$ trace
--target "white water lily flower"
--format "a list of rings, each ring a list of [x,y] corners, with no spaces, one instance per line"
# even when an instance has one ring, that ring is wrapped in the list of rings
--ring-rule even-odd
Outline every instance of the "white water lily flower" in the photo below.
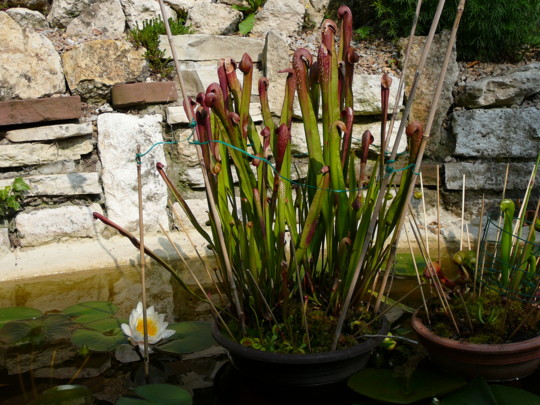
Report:
[[[165,314],[159,314],[155,311],[153,305],[147,309],[147,323],[148,341],[149,345],[158,343],[160,340],[165,339],[173,335],[176,331],[167,329],[168,322],[164,322]],[[142,302],[138,302],[137,306],[131,313],[129,319],[129,325],[125,324],[120,325],[123,332],[128,337],[130,342],[134,345],[138,345],[141,350],[144,350],[144,337],[143,314],[143,307]]]

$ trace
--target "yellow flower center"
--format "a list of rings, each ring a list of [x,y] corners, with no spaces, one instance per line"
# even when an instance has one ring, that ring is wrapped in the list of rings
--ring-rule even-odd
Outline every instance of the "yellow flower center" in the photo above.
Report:
[[[156,335],[158,331],[158,326],[154,320],[150,318],[147,318],[147,324],[148,336],[152,337]],[[143,318],[141,317],[137,322],[136,329],[140,334],[144,334]]]

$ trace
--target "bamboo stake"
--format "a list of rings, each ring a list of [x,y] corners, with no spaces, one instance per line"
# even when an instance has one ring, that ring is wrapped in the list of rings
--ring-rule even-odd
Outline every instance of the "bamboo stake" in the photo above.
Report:
[[[225,259],[223,264],[225,265],[227,277],[230,284],[235,308],[240,321],[242,334],[246,335],[245,314],[241,305],[235,280],[234,279],[223,234],[221,230],[221,223],[216,206],[214,197],[208,176],[207,170],[205,169],[201,146],[196,144],[196,149],[198,158],[202,171],[209,208],[213,219],[216,225],[215,227],[217,232],[220,246]],[[194,118],[190,106],[190,101],[186,93],[181,71],[175,49],[172,42],[172,36],[169,25],[163,0],[159,0],[160,7],[167,36],[177,74],[183,97],[184,108],[190,122],[193,122]]]
[[[478,232],[477,236],[477,240],[476,259],[474,272],[473,293],[473,297],[476,297],[477,273],[478,271],[478,266],[480,259],[479,254],[480,256],[480,250],[482,230],[483,220],[485,206],[485,202],[484,193],[482,196],[482,202],[480,216]]]
[[[421,198],[422,203],[424,222],[425,237],[426,249],[427,254],[429,257],[429,245],[428,232],[428,228],[426,210],[425,198],[422,173],[421,172],[419,178],[420,182],[420,186],[421,188],[422,200]]]
[[[415,165],[415,171],[413,171],[406,199],[407,205],[410,200],[414,190],[417,175],[421,170],[421,165],[427,142],[430,136],[430,132],[440,97],[452,51],[462,13],[465,0],[461,0],[457,10],[456,18],[451,32],[445,57],[434,96],[426,127],[419,149]],[[406,215],[406,210],[403,210],[392,239],[392,244],[390,256],[386,267],[381,290],[384,291],[387,279],[391,270],[397,249],[397,245]],[[437,23],[445,0],[441,0],[435,15],[433,23]],[[426,50],[427,44],[430,40],[430,35],[426,40],[426,46],[420,62],[425,62],[424,55],[427,59],[427,54]],[[382,298],[379,294],[374,310],[378,310]],[[397,151],[398,143],[394,144],[394,151]],[[407,108],[404,117],[408,117]],[[436,29],[432,25],[432,30]],[[401,125],[404,125],[404,121],[402,121]],[[419,72],[417,71],[417,78]]]
[[[405,226],[405,233],[407,241],[413,261],[415,272],[417,279],[418,285],[422,285],[423,284],[420,278],[418,267],[415,257],[413,249],[412,244],[409,237],[409,232]],[[424,292],[422,287],[420,287],[420,289],[422,300],[426,314],[428,324],[431,324],[427,303]]]
[[[408,67],[412,45],[422,4],[422,0],[418,0],[408,41],[403,64],[402,71],[401,79],[400,79],[397,91],[397,96],[394,105],[391,120],[387,132],[385,144],[389,145],[393,128],[403,97],[402,93],[405,82],[405,73]],[[381,132],[381,138],[383,135]]]
[[[144,351],[143,355],[144,361],[144,368],[145,378],[148,384],[149,378],[149,358],[148,335],[146,287],[145,266],[144,241],[144,229],[143,210],[142,187],[141,163],[138,159],[137,164],[138,199],[139,230],[140,250],[139,248],[140,258],[141,280],[143,315],[143,343]],[[137,149],[137,155],[140,155],[141,151],[140,145]]]
[[[465,174],[463,176],[462,191],[462,195],[461,216],[461,227],[460,242],[460,246],[459,250],[462,251],[463,249],[464,229],[464,221],[465,201],[465,191],[466,181]]]
[[[441,261],[441,242],[440,238],[441,232],[440,209],[440,166],[438,165],[436,166],[437,170],[437,176],[436,174],[437,180],[437,261],[440,265]]]
[[[186,261],[167,231],[161,224],[159,224],[160,228],[167,238],[170,244],[176,252],[195,281],[197,285],[205,297],[212,310],[213,314],[219,319],[226,330],[231,337],[234,338],[234,336],[230,330],[212,301],[210,297],[189,265]]]
[[[382,178],[381,185],[368,228],[366,233],[366,237],[359,258],[358,263],[355,269],[336,327],[331,350],[335,351],[351,301],[370,242],[373,235],[386,190],[388,187],[390,176]],[[439,4],[433,20],[432,25],[423,50],[413,81],[409,95],[391,155],[390,160],[394,161],[396,156],[401,137],[405,128],[407,119],[409,115],[420,77],[426,62],[428,53],[432,43],[445,0],[439,0]],[[387,271],[380,291],[385,291],[386,281],[392,265],[389,263],[387,266]],[[376,312],[382,299],[382,294],[379,294],[375,307]],[[421,144],[417,161],[422,159],[423,155],[423,149]],[[410,193],[407,198],[410,200]],[[388,262],[392,262],[394,260],[388,260]],[[414,184],[414,180],[411,184]]]

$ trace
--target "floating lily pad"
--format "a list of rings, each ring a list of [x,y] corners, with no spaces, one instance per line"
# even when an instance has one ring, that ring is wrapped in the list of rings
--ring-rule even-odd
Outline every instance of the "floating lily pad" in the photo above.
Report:
[[[170,324],[166,329],[171,329],[177,332],[169,338],[167,342],[158,346],[159,349],[170,353],[181,354],[190,353],[206,349],[216,344],[211,334],[211,328],[209,323],[193,321],[194,322],[182,322]]]
[[[474,378],[471,382],[461,389],[449,395],[442,400],[442,405],[460,405],[464,404],[485,405],[489,405],[498,404],[488,384],[481,378]],[[514,402],[515,404],[520,402]]]
[[[381,401],[398,404],[410,404],[421,400],[448,393],[456,390],[466,384],[465,380],[459,377],[450,376],[432,368],[418,368],[413,374],[408,382],[404,377],[396,377],[391,369],[366,369],[359,372],[352,376],[348,381],[348,386],[355,391],[370,398]]]
[[[60,405],[81,404],[92,403],[92,391],[87,388],[87,387],[79,385],[60,385],[44,391],[41,395],[30,403],[30,405],[45,405],[49,404]]]
[[[497,401],[497,405],[514,405],[519,404],[536,405],[540,405],[540,396],[531,393],[523,390],[511,387],[500,385],[489,385]]]
[[[102,301],[93,301],[95,302],[78,303],[63,310],[63,313],[71,317],[75,318],[74,321],[83,324],[106,318],[112,317],[118,310],[118,306],[110,302]]]
[[[72,330],[72,324],[69,318],[62,314],[49,314],[37,319],[32,319],[17,321],[13,321],[6,324],[0,331],[0,341],[10,345],[15,344],[24,344],[28,343],[36,345],[46,341],[50,342],[69,338]]]
[[[160,404],[183,405],[191,405],[192,401],[190,393],[186,390],[177,386],[169,384],[149,384],[147,385],[142,385],[135,388],[135,392],[141,397],[150,401],[156,402]]]
[[[128,320],[125,318],[106,318],[84,324],[84,327],[97,331],[102,332],[109,332],[117,329],[120,330],[123,323],[128,323]]]
[[[6,308],[0,308],[0,329],[9,322],[19,320],[33,319],[38,318],[42,316],[42,312],[38,310],[33,308],[23,307],[10,307]]]
[[[86,346],[89,350],[99,352],[111,352],[117,347],[122,344],[127,344],[128,340],[120,330],[116,329],[109,333],[103,333],[95,330],[77,329],[73,334],[71,339],[73,344],[79,347]]]

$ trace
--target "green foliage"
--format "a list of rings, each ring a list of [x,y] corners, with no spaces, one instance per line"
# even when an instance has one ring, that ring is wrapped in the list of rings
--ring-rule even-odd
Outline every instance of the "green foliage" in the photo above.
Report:
[[[239,31],[242,35],[246,35],[250,33],[253,27],[255,20],[255,14],[264,4],[267,0],[247,0],[248,5],[244,6],[240,5],[233,5],[233,9],[234,8],[240,11],[244,14],[244,19],[239,25]]]
[[[24,192],[30,189],[28,185],[24,181],[22,177],[16,177],[13,181],[11,186],[6,186],[2,189],[0,189],[0,220],[9,218],[13,214],[21,209],[21,203],[24,197]]]
[[[369,39],[373,37],[373,28],[369,26],[362,26],[354,31],[354,34],[355,40],[359,41]]]
[[[92,391],[88,388],[82,385],[61,385],[49,389],[45,391],[35,399],[30,402],[29,405],[54,405],[65,404],[63,405],[72,404],[85,404],[92,403]]]
[[[522,47],[539,37],[538,18],[540,14],[540,3],[536,0],[490,0],[467,0],[457,36],[457,44],[458,60],[502,61],[519,59]],[[373,6],[382,27],[389,37],[404,37],[409,35],[416,6],[417,0],[373,0]],[[422,6],[417,29],[417,35],[427,35],[439,1],[424,1]],[[451,0],[446,2],[439,25],[438,29],[451,29],[459,0]]]
[[[146,51],[145,56],[148,60],[151,71],[164,77],[168,77],[173,72],[173,67],[169,65],[172,58],[164,58],[164,52],[159,47],[159,35],[166,35],[165,23],[159,18],[158,18],[143,21],[142,29],[137,22],[137,27],[128,32],[129,39],[138,47],[145,47]],[[181,35],[191,33],[191,27],[185,25],[185,18],[179,17],[176,21],[169,17],[169,24],[172,35]]]

